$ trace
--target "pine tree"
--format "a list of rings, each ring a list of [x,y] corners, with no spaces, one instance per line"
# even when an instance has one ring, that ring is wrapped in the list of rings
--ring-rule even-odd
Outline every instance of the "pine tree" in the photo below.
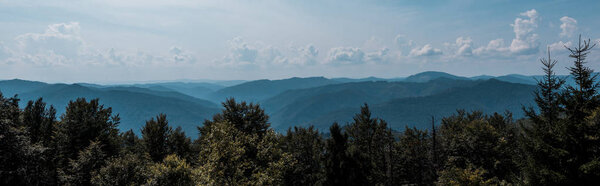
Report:
[[[596,149],[600,148],[599,141],[593,137],[598,135],[598,124],[595,122],[590,122],[593,113],[600,105],[600,98],[597,91],[599,85],[596,80],[598,75],[590,68],[585,65],[587,56],[595,46],[596,44],[591,45],[590,39],[581,41],[581,35],[577,46],[573,48],[566,48],[572,53],[568,56],[574,59],[573,67],[569,68],[577,86],[568,86],[563,96],[566,116],[568,119],[564,127],[564,145],[567,155],[566,163],[562,168],[567,171],[565,175],[568,181],[565,183],[570,184],[584,185],[592,183],[597,180],[597,176],[600,169],[597,162],[598,154]]]
[[[94,99],[89,102],[84,98],[79,98],[75,101],[70,101],[65,112],[61,117],[61,121],[57,124],[57,130],[54,137],[58,154],[57,158],[59,168],[65,167],[68,163],[69,159],[77,159],[78,152],[88,147],[92,141],[98,141],[102,147],[102,151],[109,157],[113,157],[119,153],[121,143],[117,127],[120,121],[118,115],[112,115],[112,109],[99,104],[99,99]]]
[[[165,114],[159,114],[155,120],[153,117],[150,121],[146,121],[146,125],[142,127],[141,131],[142,135],[142,142],[145,152],[148,153],[153,161],[156,162],[162,161],[169,153],[168,139],[170,134],[172,130],[168,123],[167,119]]]
[[[349,137],[350,147],[350,152],[360,163],[361,168],[360,169],[367,178],[370,184],[389,184],[391,176],[391,156],[394,139],[389,128],[387,128],[387,123],[383,120],[371,117],[371,113],[367,104],[361,107],[361,112],[355,115],[354,120],[347,128],[347,132]]]
[[[521,162],[524,176],[527,182],[535,185],[542,184],[557,184],[560,180],[565,179],[564,168],[561,160],[566,158],[561,140],[564,127],[564,123],[561,116],[564,112],[561,102],[562,97],[560,91],[566,80],[556,77],[553,68],[558,62],[551,58],[550,51],[548,48],[548,58],[539,60],[543,66],[543,70],[545,74],[543,79],[537,81],[538,88],[535,92],[535,101],[540,111],[538,115],[532,107],[524,108],[525,115],[529,118],[528,126],[522,126],[523,132],[520,145],[525,159]]]
[[[341,186],[350,185],[364,185],[368,184],[367,179],[360,169],[358,162],[351,157],[348,151],[348,135],[344,133],[338,123],[333,123],[330,129],[330,137],[327,141],[326,145],[325,162],[325,185]]]
[[[287,134],[282,138],[281,148],[286,152],[291,154],[296,163],[287,169],[284,176],[285,185],[321,185],[324,177],[323,158],[324,142],[318,130],[311,126],[308,128],[296,127],[288,129]]]
[[[246,133],[251,134],[255,134],[262,135],[269,129],[270,125],[268,122],[269,117],[265,113],[264,111],[258,104],[242,102],[238,103],[232,98],[225,100],[222,104],[224,108],[221,113],[215,114],[212,121],[208,120],[204,121],[204,126],[209,126],[214,123],[223,122],[229,122],[235,126],[239,130]],[[202,128],[199,128],[201,133],[202,133]]]
[[[46,103],[43,102],[42,98],[39,98],[36,102],[29,101],[27,105],[23,111],[23,123],[27,129],[29,133],[30,138],[33,143],[44,142],[47,147],[49,144],[45,142],[50,142],[54,131],[54,124],[56,120],[56,110],[51,105],[47,110]]]

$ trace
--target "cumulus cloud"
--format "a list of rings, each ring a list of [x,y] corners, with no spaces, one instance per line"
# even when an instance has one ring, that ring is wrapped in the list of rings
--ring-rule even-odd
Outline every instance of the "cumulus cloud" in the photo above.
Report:
[[[23,53],[33,55],[39,55],[48,54],[65,56],[69,58],[74,57],[84,52],[84,45],[85,43],[80,34],[81,29],[79,23],[75,22],[68,23],[61,23],[49,25],[44,33],[29,33],[17,36],[16,39],[19,50]]]
[[[574,33],[577,29],[577,21],[574,19],[570,17],[566,16],[563,17],[559,19],[562,23],[560,26],[561,30],[562,30],[560,34],[561,37],[572,37]]]
[[[397,46],[402,47],[410,47],[414,45],[414,41],[407,38],[405,35],[399,34],[394,38],[394,42]]]
[[[172,46],[169,50],[169,51],[172,56],[173,57],[171,57],[174,62],[180,62],[178,63],[185,62],[193,62],[195,61],[194,56],[182,48],[177,46]]]
[[[298,55],[296,57],[292,57],[289,61],[290,64],[301,65],[309,65],[316,64],[316,60],[318,56],[319,52],[315,46],[311,44],[306,45],[306,46],[295,49]],[[295,47],[290,47],[293,48]]]
[[[517,17],[512,25],[514,34],[515,32],[515,37],[510,44],[510,46],[505,46],[504,39],[498,39],[492,40],[485,46],[480,47],[473,50],[473,54],[480,55],[499,56],[522,55],[526,55],[535,54],[539,52],[539,46],[538,35],[533,31],[537,30],[539,17],[538,12],[534,9],[521,13],[520,15],[525,17]]]
[[[254,47],[251,46],[247,43],[241,38],[240,37],[236,37],[228,42],[230,47],[230,52],[228,56],[226,57],[228,58],[230,62],[249,63],[254,63],[258,55],[258,50]]]
[[[520,14],[521,16],[525,16],[527,18],[516,18],[514,22],[511,26],[513,26],[513,30],[515,33],[515,38],[513,39],[509,49],[512,53],[517,54],[533,54],[538,52],[539,48],[538,35],[534,33],[535,29],[539,26],[537,22],[539,17],[537,11],[534,9],[527,11]]]
[[[509,50],[508,48],[504,46],[504,40],[502,39],[494,39],[496,40],[491,40],[486,46],[480,47],[474,50],[473,53],[477,55],[491,55],[506,54]]]
[[[455,51],[455,56],[471,56],[473,53],[472,43],[472,39],[469,37],[458,37],[455,41],[454,43],[444,43],[449,50]]]
[[[378,62],[383,62],[387,56],[389,52],[389,49],[387,48],[383,48],[374,52],[367,53],[366,55],[366,59],[367,61]]]
[[[41,33],[28,33],[17,36],[13,48],[4,47],[0,44],[0,58],[10,56],[5,60],[11,63],[19,63],[40,66],[68,66],[75,65],[79,66],[83,65],[104,66],[118,65],[135,66],[154,64],[165,64],[165,62],[194,62],[194,56],[190,53],[180,47],[173,47],[164,53],[150,54],[140,51],[134,52],[123,49],[109,48],[111,49],[96,49],[86,44],[85,40],[82,36],[80,23],[75,22],[59,23],[50,25]]]
[[[328,53],[327,62],[335,64],[357,64],[364,63],[364,58],[365,54],[360,48],[346,47],[337,47],[335,48],[331,48]]]
[[[442,51],[440,49],[434,48],[429,44],[427,44],[422,47],[418,47],[411,50],[410,53],[411,56],[430,56],[441,55],[442,53]]]
[[[553,43],[548,46],[551,51],[565,51],[566,53],[565,45],[566,47],[570,47],[572,46],[572,42],[570,41],[566,42],[560,41],[559,42]]]
[[[3,60],[11,56],[12,54],[12,53],[8,47],[4,46],[4,45],[1,41],[0,43],[0,60]]]
[[[230,48],[229,53],[225,55],[222,59],[216,61],[218,66],[239,67],[246,67],[250,66],[261,67],[266,67],[274,65],[287,66],[294,66],[311,65],[316,63],[316,59],[319,53],[319,52],[315,46],[311,44],[299,47],[291,44],[286,47],[278,47],[270,45],[266,45],[260,42],[248,43],[244,41],[241,37],[237,37],[229,41]]]

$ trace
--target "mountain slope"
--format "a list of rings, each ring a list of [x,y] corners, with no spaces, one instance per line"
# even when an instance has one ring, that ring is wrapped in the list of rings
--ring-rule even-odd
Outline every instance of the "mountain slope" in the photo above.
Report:
[[[47,84],[44,87],[27,92],[20,93],[21,107],[24,107],[29,100],[35,100],[42,97],[47,104],[52,105],[56,108],[59,115],[63,113],[69,101],[82,97],[89,99],[99,98],[101,103],[108,107],[113,107],[113,114],[119,114],[121,118],[121,123],[119,127],[122,131],[133,129],[136,133],[145,123],[145,121],[161,113],[167,114],[170,123],[174,126],[181,126],[188,135],[193,136],[197,136],[196,126],[201,125],[204,119],[208,119],[219,110],[217,105],[208,101],[195,98],[174,92],[158,92],[147,89],[132,87],[120,87],[98,88],[87,87],[76,84],[71,85],[63,84]]]
[[[277,80],[259,80],[248,82],[233,86],[221,89],[213,93],[211,97],[213,101],[220,102],[231,97],[241,101],[248,101],[255,102],[266,99],[283,92],[287,90],[307,88],[315,87],[338,83],[340,82],[322,77],[296,78]]]
[[[0,81],[0,90],[6,98],[7,97],[11,97],[15,95],[15,94],[19,94],[25,92],[31,91],[42,88],[48,86],[48,84],[41,82],[34,81],[30,81],[18,79],[13,79],[11,80],[4,80]]]
[[[466,87],[475,85],[476,81],[464,81],[441,78],[425,83],[401,82],[364,82],[337,84],[312,88],[287,91],[283,93],[262,102],[262,104],[267,112],[271,114],[272,125],[277,128],[284,129],[290,126],[304,124],[315,119],[326,113],[349,107],[359,106],[364,103],[375,104],[399,98],[425,96],[443,92],[455,87]]]
[[[503,113],[507,110],[512,112],[514,118],[519,118],[523,117],[522,106],[527,106],[534,105],[533,98],[533,92],[536,87],[530,85],[510,83],[491,79],[492,80],[483,81],[472,87],[456,88],[446,92],[428,96],[397,99],[378,104],[370,104],[373,115],[385,119],[391,128],[399,130],[403,130],[405,126],[421,128],[426,128],[430,127],[430,121],[432,115],[438,119],[455,113],[457,109],[465,109],[468,111],[478,110],[490,114],[494,112]],[[351,121],[354,114],[359,111],[359,105],[355,106],[346,108],[323,114],[323,115],[308,123],[317,125],[318,128],[325,128],[335,121],[343,123]]]
[[[431,71],[428,71],[420,73],[413,75],[412,75],[404,79],[403,81],[410,82],[425,82],[440,78],[444,78],[458,80],[469,80],[469,78],[457,76],[443,72]]]

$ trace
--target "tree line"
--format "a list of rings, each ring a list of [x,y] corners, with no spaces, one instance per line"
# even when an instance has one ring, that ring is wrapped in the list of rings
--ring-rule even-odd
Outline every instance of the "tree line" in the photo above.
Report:
[[[0,92],[0,185],[406,185],[587,185],[600,180],[600,100],[596,73],[586,65],[586,57],[594,46],[587,40],[581,41],[569,51],[574,64],[569,69],[576,85],[566,85],[565,80],[556,76],[553,69],[557,61],[552,59],[548,51],[548,58],[541,60],[545,76],[539,80],[535,100],[538,108],[524,107],[527,118],[515,120],[510,112],[488,115],[478,111],[468,112],[460,109],[452,116],[442,118],[439,126],[433,121],[430,129],[406,128],[402,131],[392,131],[384,119],[372,117],[368,104],[362,106],[351,122],[344,125],[333,123],[328,131],[320,131],[312,127],[292,127],[282,134],[270,128],[269,117],[259,105],[229,99],[222,103],[224,109],[198,127],[199,137],[193,140],[178,127],[174,129],[170,126],[166,115],[162,114],[148,120],[137,135],[131,130],[122,132],[118,130],[119,115],[113,113],[111,108],[100,104],[98,99],[88,100],[80,98],[69,102],[65,112],[57,118],[55,107],[46,105],[41,98],[36,101],[29,101],[24,109],[20,109],[18,96],[4,97]]]

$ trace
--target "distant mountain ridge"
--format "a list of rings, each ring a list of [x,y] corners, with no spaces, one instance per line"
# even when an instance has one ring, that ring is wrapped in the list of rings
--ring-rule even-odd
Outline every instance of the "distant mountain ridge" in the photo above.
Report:
[[[462,77],[442,72],[429,71],[402,78],[383,78],[371,77],[355,79],[351,78],[299,77],[275,80],[237,81],[230,86],[208,82],[165,82],[141,84],[100,85],[87,83],[65,84],[54,84],[16,79],[0,81],[0,90],[5,96],[20,95],[22,107],[27,101],[43,97],[46,102],[55,106],[62,113],[68,102],[81,96],[89,99],[100,98],[101,103],[114,108],[114,112],[120,114],[122,118],[121,128],[138,130],[146,121],[160,113],[166,113],[171,123],[177,126],[182,126],[187,133],[193,136],[197,135],[196,127],[221,109],[220,102],[228,98],[260,104],[270,116],[273,127],[280,130],[297,125],[304,126],[313,125],[325,130],[334,120],[343,123],[349,121],[363,103],[367,103],[372,107],[374,115],[379,116],[388,121],[390,125],[400,130],[405,126],[415,126],[430,125],[425,121],[432,115],[441,117],[452,113],[457,109],[477,109],[486,112],[503,112],[502,108],[509,110],[517,117],[523,116],[520,107],[531,103],[535,82],[542,76],[528,76],[513,74],[502,76],[488,76]],[[570,82],[569,76],[560,76]]]

